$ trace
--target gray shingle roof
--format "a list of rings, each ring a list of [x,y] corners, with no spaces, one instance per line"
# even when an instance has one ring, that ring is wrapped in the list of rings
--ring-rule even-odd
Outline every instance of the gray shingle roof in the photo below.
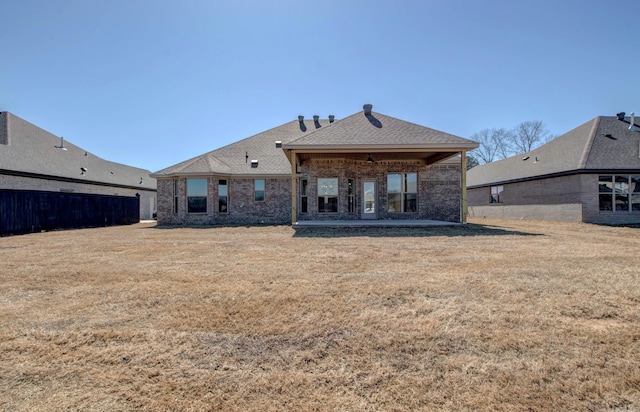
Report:
[[[8,144],[0,144],[0,170],[14,172],[58,177],[91,183],[96,183],[154,190],[156,189],[156,180],[150,177],[150,171],[105,160],[92,154],[68,141],[64,141],[65,150],[58,148],[62,142],[60,138],[8,112],[0,114],[4,138],[8,138]],[[85,168],[87,173],[83,174],[81,168]]]
[[[374,113],[372,117],[366,117],[362,111],[351,116],[331,123],[327,120],[319,120],[319,127],[311,120],[303,120],[304,127],[296,120],[185,161],[152,174],[157,177],[165,177],[181,175],[215,174],[248,175],[291,175],[291,165],[283,150],[290,149],[309,148],[332,149],[344,147],[355,147],[364,150],[368,148],[394,148],[449,149],[453,148],[470,149],[477,147],[476,143],[463,138],[380,114]],[[259,160],[258,168],[251,167],[251,160]],[[282,148],[276,148],[275,141],[282,141]]]
[[[274,128],[177,164],[153,173],[156,177],[183,175],[213,174],[230,175],[291,175],[291,166],[281,147],[276,147],[276,140],[285,143],[315,131],[316,127],[313,120],[304,120],[302,125],[297,119]],[[319,120],[320,128],[326,127],[330,124],[328,120]],[[252,167],[251,160],[258,160],[258,167]]]
[[[478,147],[475,142],[447,133],[374,112],[371,116],[366,116],[363,112],[359,112],[332,124],[328,127],[317,130],[310,134],[295,140],[284,147],[294,149],[301,149],[314,147],[323,148],[357,147],[368,148],[463,148],[469,150]]]
[[[615,117],[603,116],[595,118],[527,153],[472,168],[467,173],[467,187],[484,186],[518,180],[525,180],[550,175],[574,172],[602,171],[611,170],[640,171],[640,132],[628,131],[629,117],[622,122]],[[528,156],[529,160],[522,160]]]

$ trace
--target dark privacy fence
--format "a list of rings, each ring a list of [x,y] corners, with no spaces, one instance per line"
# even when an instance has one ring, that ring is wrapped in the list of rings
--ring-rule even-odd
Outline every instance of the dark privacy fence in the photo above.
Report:
[[[52,230],[110,226],[131,224],[139,222],[140,214],[139,197],[133,197],[70,193],[34,191],[0,190],[0,236],[29,233]]]

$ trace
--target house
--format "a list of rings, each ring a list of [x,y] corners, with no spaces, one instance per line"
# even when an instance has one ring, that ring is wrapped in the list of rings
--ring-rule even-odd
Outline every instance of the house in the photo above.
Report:
[[[604,224],[640,224],[640,128],[634,121],[633,112],[630,118],[619,112],[617,116],[599,116],[585,123],[530,152],[473,168],[468,171],[468,203],[470,216],[477,217],[516,219],[533,219],[557,221],[573,221]]]
[[[117,224],[124,220],[128,223],[142,219],[151,219],[156,209],[156,180],[150,176],[150,171],[105,160],[8,112],[0,112],[0,202],[3,226],[2,233],[25,233],[31,231],[88,226]],[[128,212],[125,220],[118,208],[125,204],[135,204],[135,210]]]
[[[293,224],[297,226],[310,222],[360,221],[364,219],[462,222],[466,219],[464,203],[465,193],[466,152],[477,147],[477,143],[463,138],[374,112],[368,103],[362,111],[338,121],[335,117],[306,119],[302,115],[293,121],[153,173],[158,182],[158,223],[165,225],[192,224],[214,225]]]

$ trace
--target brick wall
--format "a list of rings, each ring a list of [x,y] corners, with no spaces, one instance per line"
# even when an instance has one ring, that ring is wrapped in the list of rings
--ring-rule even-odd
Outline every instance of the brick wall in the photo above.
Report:
[[[174,179],[158,179],[158,223],[164,225],[246,225],[273,224],[291,224],[291,182],[289,178],[265,178],[265,201],[254,201],[254,179],[243,179],[220,177],[207,177],[207,213],[187,213],[187,178],[178,178],[178,212],[174,214]],[[228,208],[226,213],[219,212],[218,191],[220,178],[226,180],[228,188]]]
[[[504,185],[503,204],[490,204],[490,187],[477,188],[468,190],[468,201],[470,217],[475,217],[561,221],[581,221],[589,223],[615,224],[640,223],[640,213],[618,212],[601,212],[599,208],[598,187],[599,174],[577,174],[575,175],[508,184]]]
[[[298,171],[308,183],[308,212],[303,214],[298,200],[298,220],[356,220],[361,218],[362,180],[375,179],[378,191],[378,219],[425,219],[458,222],[460,217],[460,165],[426,165],[419,161],[386,162],[381,161],[371,164],[340,159],[314,159],[305,161]],[[164,225],[236,225],[291,224],[291,182],[289,177],[265,178],[265,202],[254,202],[254,179],[242,178],[207,177],[207,213],[187,213],[186,178],[178,178],[178,212],[174,214],[174,179],[157,179],[158,201],[158,223]],[[417,172],[419,192],[418,211],[414,213],[395,213],[387,211],[387,173]],[[317,178],[338,178],[338,213],[318,213]],[[228,184],[228,212],[223,214],[218,211],[218,179],[226,179]],[[348,211],[348,179],[355,179],[355,207],[353,212]],[[300,192],[299,180],[296,186]]]

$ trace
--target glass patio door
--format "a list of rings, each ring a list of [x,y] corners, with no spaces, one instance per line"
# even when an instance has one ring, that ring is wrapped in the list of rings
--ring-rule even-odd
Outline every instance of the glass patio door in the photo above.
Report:
[[[362,219],[376,219],[377,215],[377,201],[376,180],[363,180],[362,213]]]

